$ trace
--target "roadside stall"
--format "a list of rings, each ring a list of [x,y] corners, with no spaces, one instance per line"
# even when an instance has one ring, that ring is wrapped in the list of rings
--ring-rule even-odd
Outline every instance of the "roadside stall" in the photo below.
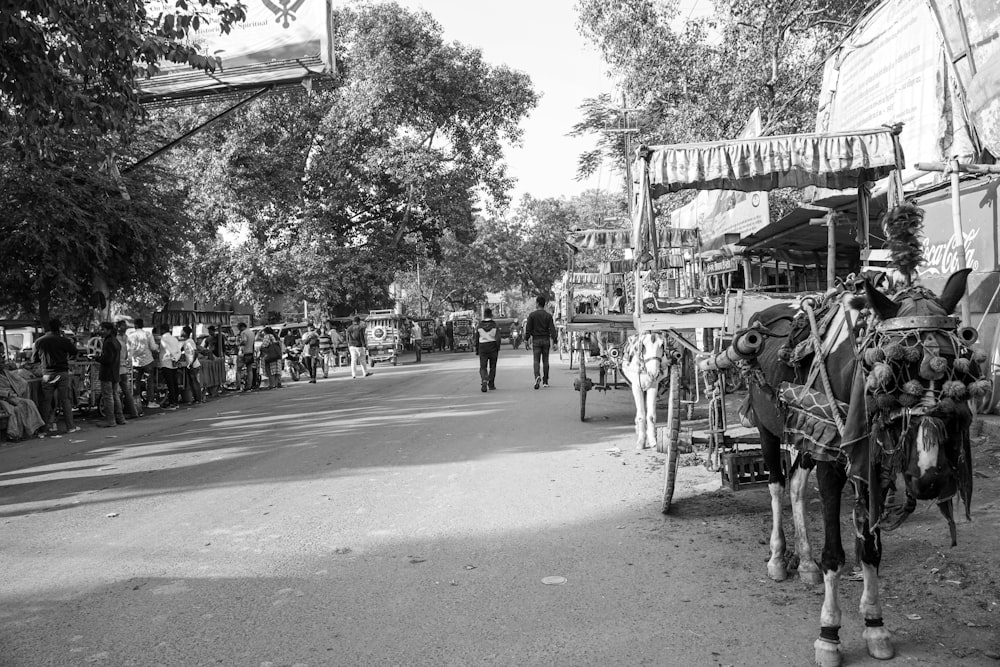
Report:
[[[172,328],[189,326],[194,334],[199,333],[199,325],[205,327],[213,325],[221,329],[229,328],[232,313],[227,311],[168,310],[153,313],[152,320],[153,327],[168,326]],[[200,369],[200,382],[202,387],[212,393],[217,393],[227,382],[228,366],[236,361],[225,358],[211,358],[207,356],[201,356],[199,360],[201,364]],[[184,387],[184,373],[178,375],[179,386]],[[226,345],[227,357],[229,351]]]

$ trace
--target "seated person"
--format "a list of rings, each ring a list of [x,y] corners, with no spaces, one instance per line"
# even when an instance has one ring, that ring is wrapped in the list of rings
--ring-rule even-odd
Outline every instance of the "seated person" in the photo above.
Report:
[[[615,290],[613,299],[608,309],[608,314],[625,314],[625,299],[622,288],[618,286]]]

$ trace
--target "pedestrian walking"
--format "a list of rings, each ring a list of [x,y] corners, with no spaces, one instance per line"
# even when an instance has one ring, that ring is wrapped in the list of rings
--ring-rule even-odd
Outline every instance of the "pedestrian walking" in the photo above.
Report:
[[[416,321],[412,321],[411,334],[411,338],[414,347],[416,358],[416,363],[421,362],[422,348],[422,331],[420,323]]]
[[[134,418],[141,416],[141,410],[134,394],[133,376],[133,364],[128,337],[127,338],[128,326],[126,320],[117,320],[115,324],[117,337],[120,347],[120,362],[119,385],[121,389],[123,407],[128,416]]]
[[[496,367],[500,348],[500,334],[499,329],[492,317],[492,311],[489,307],[483,310],[483,318],[477,326],[474,344],[474,348],[479,358],[480,365],[481,390],[484,394],[489,390],[495,390]]]
[[[319,354],[319,335],[316,330],[315,325],[310,323],[301,340],[302,349],[301,356],[310,378],[308,383],[316,383],[317,375],[317,365]]]
[[[446,349],[447,341],[444,324],[438,321],[435,330],[435,339],[437,351],[443,351]]]
[[[549,387],[549,355],[551,347],[558,339],[558,332],[551,314],[545,308],[547,301],[544,296],[540,295],[536,298],[536,310],[532,311],[526,319],[525,332],[526,341],[530,341],[533,353],[534,388]]]
[[[48,324],[48,332],[37,340],[34,345],[33,360],[40,363],[43,373],[41,387],[41,403],[39,412],[46,425],[48,435],[57,435],[58,431],[55,419],[56,398],[63,414],[63,421],[67,433],[75,433],[81,429],[74,424],[73,415],[74,400],[72,394],[70,367],[70,360],[77,356],[77,346],[69,339],[62,335],[62,326],[60,320],[52,318]]]
[[[362,324],[359,316],[353,317],[353,323],[347,330],[346,334],[350,357],[352,379],[356,378],[356,369],[359,365],[365,377],[372,375],[372,373],[368,368],[366,361],[367,339],[365,326]]]
[[[121,346],[117,338],[117,332],[115,326],[109,322],[102,322],[99,329],[102,340],[102,348],[97,360],[99,364],[99,379],[101,386],[101,398],[104,415],[104,421],[98,423],[98,427],[112,427],[125,424],[125,420],[121,398],[119,394],[120,388],[120,366]]]
[[[328,321],[323,327],[319,334],[319,361],[323,371],[324,379],[328,378],[329,369],[333,367],[334,360],[334,356],[333,352],[334,348],[333,339],[331,333],[335,333],[332,328],[332,322]]]
[[[146,398],[145,407],[158,408],[159,404],[155,400],[158,381],[157,357],[159,353],[159,347],[152,333],[144,329],[144,320],[137,317],[134,321],[134,327],[127,331],[129,357],[132,362],[134,374],[135,390],[139,397],[139,402],[142,406],[143,387],[146,387]]]
[[[445,328],[446,346],[449,351],[454,351],[454,326],[453,322],[449,320],[446,324]]]

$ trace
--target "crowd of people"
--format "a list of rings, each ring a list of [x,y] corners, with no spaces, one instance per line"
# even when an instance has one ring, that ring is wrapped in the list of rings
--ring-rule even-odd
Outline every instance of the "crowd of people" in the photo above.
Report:
[[[44,425],[37,434],[43,437],[59,434],[56,415],[61,414],[65,434],[81,430],[73,416],[75,401],[70,362],[83,357],[97,363],[98,369],[91,391],[99,396],[101,419],[97,426],[110,428],[127,423],[128,419],[141,417],[147,408],[175,410],[182,404],[201,404],[215,393],[204,386],[201,369],[210,360],[230,358],[225,367],[234,370],[220,386],[217,381],[211,389],[245,392],[283,388],[286,375],[292,378],[305,377],[309,383],[315,383],[320,371],[326,379],[334,369],[348,365],[352,378],[372,376],[367,360],[368,350],[366,326],[358,316],[343,330],[331,322],[293,327],[268,326],[252,329],[242,322],[228,337],[217,326],[209,326],[206,335],[196,337],[191,327],[183,326],[175,336],[173,327],[161,326],[147,329],[143,320],[102,322],[96,335],[82,351],[65,333],[57,319],[49,321],[47,331],[34,345],[33,359],[39,366],[41,381],[39,412]],[[548,386],[548,353],[551,342],[556,340],[556,329],[541,297],[537,309],[526,320],[522,330],[534,350],[534,388]],[[405,320],[399,328],[408,349],[412,349],[419,364],[425,336],[432,339],[431,349],[441,351],[453,349],[455,338],[452,322],[438,321],[428,328],[417,320]],[[481,362],[482,391],[494,390],[500,335],[488,308],[477,327],[475,346]]]
[[[234,337],[227,337],[217,326],[210,326],[205,336],[195,336],[191,327],[184,325],[176,335],[172,326],[145,327],[144,321],[137,317],[131,325],[125,320],[101,323],[95,336],[83,347],[66,335],[59,320],[50,320],[46,333],[35,342],[31,361],[37,363],[41,376],[38,411],[44,424],[37,434],[41,437],[60,435],[56,417],[60,415],[66,434],[81,430],[74,420],[74,407],[77,402],[71,376],[71,361],[89,360],[98,364],[91,391],[99,397],[101,419],[97,425],[106,429],[127,423],[128,419],[141,417],[146,409],[176,410],[182,404],[198,405],[208,400],[212,394],[202,381],[202,369],[206,361],[234,357],[235,375],[228,375],[217,390],[246,392],[282,388],[285,373],[297,379],[299,368],[310,383],[315,383],[320,370],[326,379],[333,369],[349,365],[352,377],[373,375],[366,362],[366,331],[359,317],[343,332],[331,322],[279,331],[270,326],[254,330],[240,322]]]

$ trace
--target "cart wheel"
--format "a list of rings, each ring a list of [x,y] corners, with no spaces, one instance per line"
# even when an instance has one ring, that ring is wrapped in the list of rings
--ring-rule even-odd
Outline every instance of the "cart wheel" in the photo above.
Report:
[[[580,366],[579,370],[580,386],[580,421],[586,421],[586,401],[588,390],[585,356],[587,350],[581,346],[580,353]]]
[[[398,360],[396,356],[393,356],[392,359],[392,364],[393,366],[397,366],[398,362]]]
[[[675,485],[679,451],[680,399],[680,368],[678,364],[671,365],[669,380],[670,381],[667,420],[667,427],[663,444],[665,448],[664,481],[661,510],[664,514],[668,513],[671,505]]]

